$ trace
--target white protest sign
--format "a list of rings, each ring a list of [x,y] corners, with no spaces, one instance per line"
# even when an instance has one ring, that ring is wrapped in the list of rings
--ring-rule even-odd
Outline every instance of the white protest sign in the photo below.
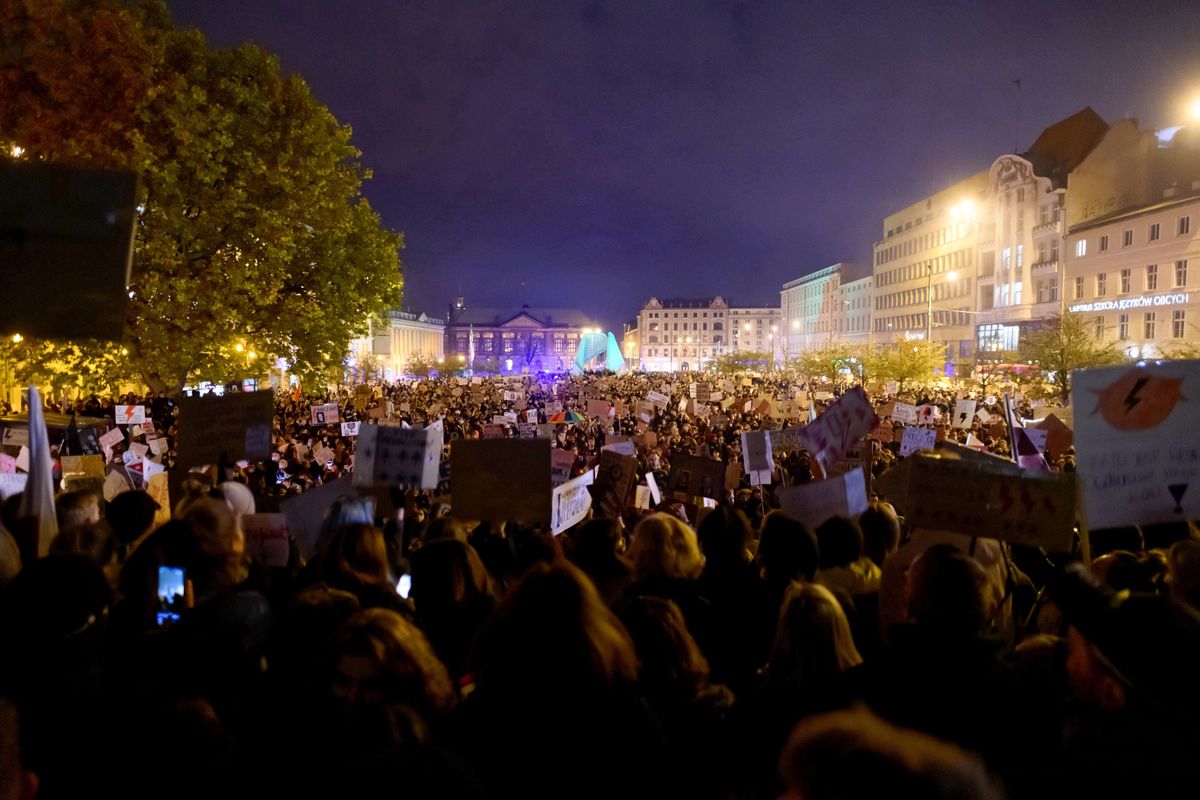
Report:
[[[836,477],[799,486],[779,488],[777,493],[783,511],[805,523],[809,528],[814,528],[834,516],[853,518],[867,509],[867,494],[863,472],[861,467]]]
[[[27,473],[30,468],[30,452],[29,448],[25,446],[21,446],[15,461],[16,468]]]
[[[935,448],[937,431],[932,428],[905,427],[899,451],[899,456],[907,456],[920,450],[931,450]]]
[[[142,462],[143,466],[143,480],[147,481],[155,475],[165,472],[165,467],[155,462],[148,457],[144,457]]]
[[[940,416],[940,410],[935,406],[929,404],[925,404],[917,407],[918,421],[922,424],[927,424],[936,421]]]
[[[635,487],[635,507],[639,509],[646,510],[650,509],[651,495],[650,491],[647,486],[639,485]]]
[[[119,425],[136,425],[145,422],[145,407],[140,405],[117,405],[115,408],[115,422]]]
[[[571,451],[558,448],[551,449],[551,480],[553,486],[558,486],[570,479],[570,475],[575,459],[575,454]]]
[[[646,401],[659,408],[665,409],[669,403],[669,397],[662,393],[653,390],[648,392],[646,397]]]
[[[5,500],[14,495],[25,491],[26,485],[29,477],[27,473],[0,473],[0,500]]]
[[[603,446],[601,451],[610,451],[635,458],[637,454],[636,445],[631,439],[620,437]]]
[[[368,425],[360,428],[357,446],[353,481],[356,486],[382,485],[387,486],[405,485],[412,488],[433,489],[437,487],[442,444],[442,433],[440,429],[429,428],[421,430]]]
[[[645,477],[653,502],[657,506],[661,501],[661,493],[654,475],[653,472],[647,472]]]
[[[1045,453],[1047,439],[1049,434],[1049,430],[1030,427],[1024,427],[1025,434],[1040,453]]]
[[[518,423],[518,434],[519,438],[536,438],[537,434],[537,424],[526,422]]]
[[[952,425],[954,428],[969,429],[972,425],[976,407],[976,401],[969,399],[958,399],[955,404]]]
[[[1072,376],[1072,405],[1076,412],[1074,435],[1078,476],[1089,529],[1200,519],[1200,428],[1196,406],[1200,399],[1200,360],[1180,360],[1134,367],[1126,366],[1077,371]]]
[[[347,437],[358,436],[361,422],[359,421],[353,421],[349,422],[341,422],[341,435]]]
[[[110,501],[115,497],[123,492],[132,490],[132,486],[119,470],[113,469],[106,477],[102,490],[105,501]]]
[[[310,407],[311,419],[310,425],[319,426],[329,424],[334,424],[340,422],[339,409],[337,403],[325,403],[327,404],[314,405]]]
[[[750,431],[742,433],[741,438],[744,472],[752,475],[764,471],[770,472],[773,468],[772,442],[768,431]]]
[[[980,407],[976,412],[976,416],[982,423],[986,425],[989,421],[992,415],[986,410]]]
[[[915,425],[918,421],[917,407],[912,404],[900,402],[895,402],[892,412],[892,419],[906,425]]]
[[[890,396],[895,396],[899,390],[899,383],[896,381],[887,381],[884,386],[886,394]]]
[[[124,433],[118,428],[113,428],[101,436],[98,441],[102,446],[110,448],[120,443],[124,442]]]
[[[586,481],[582,475],[554,488],[552,493],[551,532],[556,536],[586,518],[592,504],[592,496],[588,488],[590,481]]]
[[[149,451],[149,447],[148,445],[136,442],[132,442],[129,447],[129,451],[135,458],[139,459],[144,458]]]
[[[16,471],[16,461],[15,457],[7,454],[0,453],[0,474],[14,474]]]

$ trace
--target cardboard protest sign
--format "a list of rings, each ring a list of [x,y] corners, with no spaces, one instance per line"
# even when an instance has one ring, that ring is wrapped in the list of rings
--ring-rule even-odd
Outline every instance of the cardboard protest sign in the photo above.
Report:
[[[168,451],[169,447],[168,440],[164,437],[159,437],[149,441],[150,452],[155,456],[161,456]]]
[[[507,438],[491,440],[457,440],[451,444],[451,475],[454,516],[471,520],[519,520],[527,522],[549,522],[551,503],[551,449],[549,440]]]
[[[103,480],[105,475],[103,458],[95,455],[79,456],[72,456],[68,455],[60,457],[60,464],[64,480],[68,480],[72,478],[98,478]]]
[[[29,472],[30,468],[30,449],[26,446],[21,446],[15,461],[15,465],[18,470],[26,472]]]
[[[116,445],[124,442],[124,433],[118,428],[113,427],[98,439],[102,446],[110,448]]]
[[[1033,445],[1035,446],[1040,453],[1045,453],[1046,449],[1046,442],[1048,437],[1049,431],[1037,428],[1028,427],[1023,429],[1025,434]]]
[[[1074,443],[1074,435],[1071,429],[1059,419],[1056,414],[1052,413],[1032,427],[1047,431],[1044,452],[1053,456],[1058,456],[1064,454],[1068,448],[1072,447]]]
[[[776,452],[788,452],[805,448],[805,444],[801,434],[804,428],[796,427],[779,430],[773,430],[769,432],[769,436],[773,453]]]
[[[146,415],[146,411],[145,406],[139,405],[117,405],[115,408],[115,423],[118,425],[140,425],[145,421]]]
[[[518,434],[519,438],[528,439],[536,438],[537,434],[537,425],[529,422],[522,422],[518,424]]]
[[[940,409],[934,405],[928,404],[917,406],[918,423],[923,424],[929,424],[936,421],[941,415]]]
[[[130,437],[142,437],[145,433],[144,429],[142,425],[134,425],[130,427],[129,433]]]
[[[258,460],[270,457],[272,422],[274,408],[272,391],[233,393],[222,396],[182,398],[179,402],[179,435],[176,448],[178,454],[176,466],[183,468],[218,463],[223,453],[231,463],[241,460]]]
[[[653,502],[655,506],[661,503],[661,493],[653,472],[647,472],[645,475],[646,483],[650,493]]]
[[[334,424],[340,422],[339,408],[337,403],[325,403],[327,404],[314,405],[310,407],[311,417],[311,425],[316,426],[322,426],[328,424]]]
[[[137,442],[131,442],[128,449],[128,452],[138,459],[144,458],[149,451],[149,446],[145,444]]]
[[[14,495],[25,491],[26,486],[28,479],[28,473],[24,472],[18,473],[0,473],[0,500],[5,500]]]
[[[588,488],[590,483],[586,476],[581,476],[554,488],[552,492],[551,525],[552,534],[556,536],[585,519],[592,505],[592,495]]]
[[[295,539],[300,552],[307,558],[315,552],[323,520],[329,508],[337,501],[343,498],[357,498],[358,496],[352,485],[350,476],[344,476],[311,489],[301,494],[287,498],[280,503],[280,510],[287,518],[289,531]]]
[[[648,401],[639,401],[636,405],[636,415],[638,419],[646,423],[652,422],[656,413],[658,407],[654,404]]]
[[[862,387],[854,387],[831,405],[813,422],[802,429],[801,436],[808,450],[813,453],[823,465],[827,466],[851,449],[856,440],[864,436],[877,426],[879,421]]]
[[[1074,433],[1078,472],[1088,528],[1193,520],[1200,518],[1200,415],[1195,408],[1200,399],[1200,360],[1185,360],[1078,371],[1072,375],[1072,406],[1078,410]]]
[[[29,433],[27,428],[10,427],[6,426],[4,429],[2,438],[0,438],[0,443],[14,447],[25,446],[29,445]]]
[[[973,424],[976,407],[976,401],[968,399],[960,399],[956,401],[953,416],[952,426],[961,429],[969,429]]]
[[[551,466],[550,470],[552,485],[557,487],[570,479],[570,474],[576,459],[574,452],[560,448],[553,448],[551,452]]]
[[[914,404],[899,402],[897,401],[894,405],[891,415],[894,421],[900,422],[906,425],[914,425],[918,423],[918,417],[917,408]]]
[[[146,487],[146,493],[160,506],[155,513],[154,525],[162,525],[171,520],[171,506],[168,476],[164,473],[159,473],[150,478]]]
[[[353,400],[353,406],[356,411],[361,413],[367,406],[372,398],[372,388],[366,385],[355,386]]]
[[[636,444],[628,437],[611,435],[606,437],[606,442],[601,451],[612,451],[624,455],[636,457]]]
[[[682,493],[690,497],[700,497],[719,498],[724,490],[725,465],[721,461],[695,456],[680,454],[672,460],[668,487],[669,491]]]
[[[347,437],[358,436],[361,423],[362,422],[356,421],[350,422],[341,422],[341,435]]]
[[[552,439],[554,435],[554,425],[550,423],[539,423],[536,427],[537,431],[536,438],[541,438]]]
[[[437,485],[442,446],[441,431],[437,429],[413,429],[368,425],[360,428],[353,475],[354,486],[403,486],[411,488],[434,489]]]
[[[108,502],[118,495],[133,488],[125,476],[120,470],[114,469],[106,477],[102,489],[103,496],[106,502]]]
[[[915,527],[991,538],[1058,551],[1069,551],[1072,545],[1075,514],[1075,482],[1072,477],[1043,472],[1012,471],[1013,462],[975,452],[972,460],[917,454],[875,479],[875,486]]]
[[[593,484],[592,494],[597,514],[607,518],[617,518],[623,513],[631,490],[636,483],[637,471],[637,459],[608,449],[601,451],[596,478]]]
[[[284,513],[257,513],[243,515],[240,519],[245,538],[245,552],[263,566],[269,568],[282,568],[288,565],[290,551],[287,518]]]
[[[976,416],[980,421],[982,423],[986,425],[991,418],[991,415],[986,409],[980,408],[976,411]]]
[[[833,516],[852,518],[867,510],[868,501],[864,475],[861,467],[836,477],[797,486],[779,488],[777,494],[783,511],[805,523],[810,529],[814,529]]]
[[[505,428],[503,424],[489,423],[482,426],[481,438],[486,439],[500,439],[505,438],[506,434]]]
[[[937,442],[937,430],[930,428],[906,427],[903,432],[899,453],[900,456],[907,456],[920,450],[932,450]]]
[[[899,383],[896,381],[887,381],[884,385],[885,393],[892,397],[899,393]]]
[[[755,474],[764,471],[770,472],[774,466],[771,439],[768,431],[742,432],[741,441],[744,471],[748,474]]]
[[[648,393],[646,397],[646,401],[656,407],[665,409],[669,403],[669,397],[663,393],[651,390]]]

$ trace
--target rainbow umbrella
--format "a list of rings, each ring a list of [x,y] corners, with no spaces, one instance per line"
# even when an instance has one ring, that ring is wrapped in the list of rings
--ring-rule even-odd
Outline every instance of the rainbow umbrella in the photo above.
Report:
[[[548,418],[548,422],[552,424],[574,424],[587,422],[587,418],[583,415],[573,410],[566,410],[555,414]]]

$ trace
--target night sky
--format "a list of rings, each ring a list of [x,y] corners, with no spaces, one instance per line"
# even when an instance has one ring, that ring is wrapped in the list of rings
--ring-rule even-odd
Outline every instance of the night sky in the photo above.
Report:
[[[868,262],[885,215],[983,168],[1001,153],[1027,147],[1042,128],[1089,105],[1108,121],[1132,115],[1154,128],[1179,123],[1189,100],[1200,96],[1200,10],[1194,2],[719,2],[706,0],[607,2],[400,2],[396,0],[167,0],[180,24],[201,28],[217,47],[253,40],[280,56],[284,70],[299,72],[341,121],[348,123],[374,177],[365,190],[387,226],[405,232],[405,303],[441,315],[454,295],[465,294],[469,305],[518,307],[522,304],[579,307],[619,333],[649,297],[722,295],[735,304],[777,304],[782,283],[838,261]],[[1015,121],[1020,77],[1020,126]]]

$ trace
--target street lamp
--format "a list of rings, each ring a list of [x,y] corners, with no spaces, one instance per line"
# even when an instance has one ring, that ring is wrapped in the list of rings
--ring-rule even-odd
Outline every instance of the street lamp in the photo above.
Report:
[[[932,324],[932,286],[933,270],[932,261],[926,264],[927,272],[927,289],[926,293],[927,299],[926,328],[926,334],[925,338],[926,342],[931,342]],[[951,271],[946,274],[945,278],[946,282],[952,282],[956,280],[957,276],[955,271]]]

